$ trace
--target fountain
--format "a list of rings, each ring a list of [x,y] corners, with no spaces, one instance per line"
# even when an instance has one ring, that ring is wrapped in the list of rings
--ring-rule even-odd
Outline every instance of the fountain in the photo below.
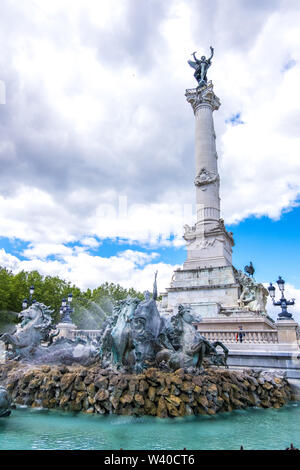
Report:
[[[112,368],[134,373],[139,373],[148,368],[155,366],[167,371],[190,367],[201,368],[204,356],[208,357],[212,363],[226,366],[228,350],[221,342],[210,343],[192,326],[195,319],[187,307],[179,305],[177,314],[168,319],[161,316],[156,306],[157,292],[157,272],[155,276],[152,297],[149,291],[145,291],[145,301],[130,297],[117,303],[110,319],[106,321],[104,327],[95,341],[79,338],[75,340],[64,337],[55,338],[60,334],[59,328],[60,323],[56,326],[52,325],[51,312],[50,308],[41,303],[36,302],[18,314],[21,321],[13,334],[5,333],[1,336],[0,340],[12,348],[6,353],[9,359],[38,364],[67,364],[78,363],[82,365],[88,365],[97,361],[105,368]],[[223,349],[224,354],[219,353],[216,349],[217,345]]]
[[[272,407],[279,408],[291,399],[291,390],[285,378],[278,375],[259,371],[229,371],[227,367],[228,349],[220,342],[211,343],[195,329],[196,318],[188,306],[179,305],[176,313],[166,318],[157,309],[157,273],[155,273],[153,293],[146,291],[143,300],[129,297],[116,303],[110,318],[106,320],[96,339],[72,339],[60,336],[59,326],[51,323],[51,310],[43,304],[36,302],[19,314],[21,321],[14,333],[4,333],[0,339],[8,347],[5,363],[0,366],[0,382],[8,389],[1,392],[3,396],[10,394],[13,404],[25,406],[62,409],[68,411],[83,411],[87,413],[157,416],[163,418],[190,415],[209,414],[254,406]]]
[[[232,371],[227,368],[228,349],[221,341],[210,342],[198,331],[199,316],[218,322],[221,317],[248,315],[248,310],[265,318],[266,289],[247,276],[233,268],[231,260],[233,241],[232,233],[226,230],[220,215],[219,180],[212,113],[220,106],[219,99],[214,95],[212,82],[207,82],[207,72],[213,53],[211,47],[212,56],[207,60],[204,55],[199,61],[193,53],[196,62],[189,61],[199,85],[196,89],[186,90],[186,97],[193,107],[196,119],[196,154],[197,172],[195,180],[197,199],[197,223],[192,227],[185,226],[188,256],[183,268],[175,271],[171,286],[163,299],[160,312],[157,307],[157,271],[154,278],[153,293],[146,291],[143,300],[129,297],[116,303],[111,316],[106,318],[96,339],[74,338],[74,326],[71,319],[71,295],[62,302],[61,323],[52,325],[52,309],[37,301],[28,307],[27,302],[19,316],[21,321],[14,332],[1,334],[0,341],[6,345],[5,362],[0,368],[0,383],[4,384],[14,403],[20,405],[104,414],[108,413],[139,416],[144,415],[157,416],[162,418],[215,413],[250,407],[279,408],[292,398],[292,392],[286,378],[274,373],[254,370]],[[7,391],[3,388],[0,395],[4,414],[8,412]],[[252,264],[247,271],[254,272]]]

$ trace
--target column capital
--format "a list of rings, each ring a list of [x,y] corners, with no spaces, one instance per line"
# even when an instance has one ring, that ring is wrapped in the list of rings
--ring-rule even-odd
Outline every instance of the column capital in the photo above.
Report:
[[[210,80],[207,85],[203,87],[199,87],[192,89],[187,89],[185,95],[187,100],[191,105],[193,109],[195,114],[198,109],[202,107],[209,107],[213,110],[218,110],[221,104],[219,98],[214,94],[213,89],[213,85]]]

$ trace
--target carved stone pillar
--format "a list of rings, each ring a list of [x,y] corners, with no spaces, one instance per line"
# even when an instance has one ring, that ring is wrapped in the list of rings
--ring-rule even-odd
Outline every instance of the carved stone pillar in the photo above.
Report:
[[[289,344],[293,344],[297,346],[298,346],[299,342],[297,331],[299,327],[298,323],[293,320],[277,320],[276,324],[278,331],[278,342],[280,343]]]
[[[213,86],[210,82],[206,87],[199,89],[186,90],[186,96],[187,100],[192,106],[195,116],[195,149],[196,171],[195,181],[196,191],[197,213],[197,226],[205,225],[207,228],[217,226],[220,216],[219,179],[217,163],[217,155],[215,141],[216,138],[214,128],[213,117],[212,113],[219,108],[220,102],[213,91]]]
[[[232,264],[232,251],[233,241],[232,234],[227,232],[220,216],[219,177],[217,164],[216,139],[213,120],[213,111],[218,109],[220,105],[219,98],[213,93],[213,86],[210,81],[205,87],[186,90],[186,99],[192,106],[195,117],[195,147],[196,173],[194,182],[196,188],[197,220],[195,226],[191,227],[185,226],[185,232],[184,237],[187,242],[187,260],[184,265],[184,269],[195,268],[203,268],[227,266]]]

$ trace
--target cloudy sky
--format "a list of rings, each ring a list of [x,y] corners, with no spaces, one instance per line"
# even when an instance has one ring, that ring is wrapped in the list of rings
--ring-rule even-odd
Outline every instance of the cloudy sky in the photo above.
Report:
[[[44,0],[1,0],[0,28],[0,264],[15,271],[37,269],[43,274],[58,275],[85,289],[109,281],[142,289],[151,287],[154,271],[158,268],[160,291],[168,286],[173,269],[184,262],[183,225],[194,220],[194,120],[192,110],[185,100],[185,89],[196,86],[192,69],[186,64],[191,53],[208,54],[210,44],[216,49],[209,76],[223,105],[214,115],[221,180],[222,216],[235,237],[234,265],[241,270],[252,259],[256,269],[256,279],[261,282],[275,281],[280,273],[286,280],[292,296],[299,297],[300,281],[298,274],[300,215],[298,205],[300,189],[300,7],[297,0]]]

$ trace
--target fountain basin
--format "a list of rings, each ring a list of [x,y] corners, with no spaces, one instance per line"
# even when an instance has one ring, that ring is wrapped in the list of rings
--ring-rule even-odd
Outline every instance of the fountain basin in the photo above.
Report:
[[[161,419],[153,417],[133,417],[110,415],[104,416],[48,410],[41,410],[29,408],[13,410],[11,416],[0,420],[0,450],[47,450],[88,450],[92,449],[103,450],[116,450],[121,448],[125,450],[171,450],[175,449],[200,450],[238,450],[242,444],[245,450],[283,450],[293,442],[298,448],[300,444],[300,403],[291,403],[278,409],[249,408],[245,410],[237,410],[230,413],[220,413],[214,416],[207,416]]]

